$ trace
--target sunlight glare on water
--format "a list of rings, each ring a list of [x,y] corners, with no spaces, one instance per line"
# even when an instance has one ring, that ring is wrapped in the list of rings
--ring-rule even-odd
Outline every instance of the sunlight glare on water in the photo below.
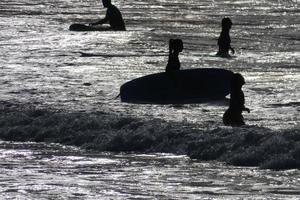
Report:
[[[79,149],[52,144],[20,143],[11,143],[1,142],[1,172],[0,179],[1,183],[0,192],[0,198],[24,198],[37,199],[59,198],[100,199],[130,199],[134,198],[143,199],[155,198],[162,199],[251,199],[265,199],[292,199],[293,195],[299,195],[299,174],[297,170],[275,172],[253,168],[228,167],[218,163],[197,163],[184,156],[168,154],[120,154],[84,152]],[[12,148],[16,150],[8,150]]]
[[[243,88],[247,107],[251,108],[251,113],[244,113],[245,121],[252,128],[260,127],[275,130],[299,131],[300,67],[300,23],[299,0],[236,0],[230,1],[196,0],[180,1],[182,0],[132,1],[113,0],[114,4],[121,10],[127,26],[127,32],[72,32],[68,30],[69,24],[94,22],[106,13],[99,0],[46,0],[42,1],[18,0],[0,0],[0,81],[1,107],[15,105],[45,109],[32,116],[22,118],[23,110],[14,112],[8,109],[0,116],[0,127],[16,122],[16,126],[7,131],[29,141],[32,135],[22,135],[18,130],[31,130],[45,135],[52,130],[67,127],[68,123],[75,124],[70,131],[77,130],[80,139],[94,130],[85,130],[80,126],[87,118],[66,113],[82,113],[99,112],[94,122],[102,121],[102,113],[126,116],[125,121],[131,116],[142,120],[159,119],[166,121],[173,127],[179,121],[181,128],[187,124],[193,124],[202,130],[223,129],[222,116],[228,105],[228,101],[199,104],[177,105],[142,105],[123,103],[117,98],[121,85],[130,80],[146,75],[164,71],[168,57],[168,39],[173,38],[182,38],[185,48],[180,55],[181,69],[198,68],[222,68],[241,73],[247,82]],[[0,142],[0,199],[153,199],[300,199],[299,170],[276,171],[262,170],[252,167],[235,167],[216,162],[197,162],[184,155],[162,154],[107,153],[91,152],[76,148],[49,143]],[[221,21],[224,16],[231,17],[233,24],[230,34],[236,54],[232,59],[225,59],[214,56],[217,50],[217,39],[221,30]],[[121,124],[115,119],[111,125],[113,130],[105,130],[97,134],[110,133]],[[145,124],[152,130],[157,129],[151,124]],[[57,137],[68,138],[57,131]],[[34,118],[33,123],[28,125],[28,119]],[[44,125],[45,130],[40,130],[38,124]],[[2,116],[8,116],[5,122]],[[53,114],[52,110],[59,112]],[[103,125],[98,123],[96,127]]]
[[[99,1],[67,1],[57,0],[53,2],[42,2],[33,4],[24,0],[18,3],[4,1],[0,4],[2,12],[0,25],[2,29],[1,34],[2,57],[2,85],[1,92],[4,100],[26,103],[32,103],[38,106],[80,110],[93,110],[99,107],[110,112],[125,112],[130,115],[143,117],[143,113],[153,113],[153,117],[176,120],[181,121],[180,113],[185,112],[185,119],[191,122],[204,123],[207,119],[201,111],[210,105],[188,106],[184,106],[179,110],[161,106],[165,112],[157,112],[157,106],[139,106],[123,104],[116,100],[111,100],[118,95],[120,86],[127,81],[144,75],[163,71],[167,60],[167,43],[169,38],[183,38],[184,48],[181,59],[183,69],[191,68],[212,67],[229,69],[243,74],[246,80],[245,93],[247,106],[253,111],[247,116],[248,124],[267,126],[271,128],[286,128],[295,123],[288,120],[297,117],[298,110],[290,107],[283,117],[280,121],[268,118],[283,107],[270,108],[279,101],[288,102],[299,102],[299,69],[297,65],[299,61],[299,12],[296,12],[300,3],[296,1],[212,1],[206,1],[202,2],[190,1],[184,3],[179,1],[137,2],[130,2],[116,1],[115,4],[122,10],[129,31],[119,33],[105,32],[68,32],[68,26],[75,22],[81,22],[90,23],[105,14]],[[237,57],[228,61],[212,56],[216,51],[216,40],[220,31],[220,22],[223,16],[231,16],[233,23],[231,36],[233,45],[236,49]],[[208,117],[214,116],[215,121],[220,121],[220,117],[226,108],[222,104]],[[81,57],[81,53],[88,53],[96,55],[91,57]],[[257,87],[268,89],[257,94]],[[270,83],[268,77],[278,77]],[[267,88],[267,83],[277,87]],[[256,117],[261,117],[258,125]],[[91,83],[89,88],[84,83]],[[268,99],[267,103],[260,99]],[[10,17],[12,12],[15,17]],[[293,75],[287,77],[287,73]],[[258,77],[253,80],[252,76]],[[281,120],[287,123],[282,124]],[[279,84],[284,81],[284,85]]]

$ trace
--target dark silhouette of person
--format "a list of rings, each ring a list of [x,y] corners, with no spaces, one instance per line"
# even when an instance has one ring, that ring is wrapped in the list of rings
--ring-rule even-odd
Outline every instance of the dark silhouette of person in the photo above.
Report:
[[[228,126],[240,126],[245,125],[243,115],[242,117],[242,112],[245,111],[250,112],[250,109],[245,107],[244,105],[245,103],[244,94],[242,90],[242,86],[246,83],[242,75],[238,73],[235,73],[232,78],[231,83],[230,99],[230,103],[229,107],[225,112],[223,116],[223,123]]]
[[[178,57],[180,52],[182,52],[183,48],[183,43],[181,39],[170,39],[169,42],[169,53],[168,62],[165,70],[166,70],[167,73],[172,74],[176,71],[180,69],[180,64],[179,57]]]
[[[230,46],[231,41],[229,33],[230,30],[232,25],[232,21],[227,17],[226,17],[222,19],[222,30],[220,35],[218,39],[218,43],[219,49],[216,55],[221,57],[225,57],[227,58],[232,57],[229,55],[229,51],[230,49],[233,55],[235,53],[234,49]]]
[[[98,21],[94,23],[88,24],[91,26],[102,24],[109,22],[111,31],[112,30],[119,31],[124,31],[126,30],[124,21],[121,13],[118,8],[111,3],[111,0],[102,0],[103,6],[108,9],[107,10],[105,18]]]

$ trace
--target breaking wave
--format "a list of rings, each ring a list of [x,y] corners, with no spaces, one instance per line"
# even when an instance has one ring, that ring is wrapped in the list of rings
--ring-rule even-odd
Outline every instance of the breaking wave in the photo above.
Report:
[[[215,160],[238,166],[257,166],[270,169],[279,170],[285,169],[300,168],[300,133],[299,128],[277,131],[266,128],[254,126],[246,126],[237,128],[227,127],[221,127],[203,130],[198,128],[191,124],[185,123],[168,122],[158,119],[145,120],[118,114],[101,112],[71,112],[59,110],[41,109],[33,107],[14,105],[2,102],[0,110],[0,139],[8,141],[27,141],[57,143],[78,146],[82,148],[94,151],[135,152],[141,152],[146,153],[155,152],[159,152],[181,154],[187,154],[191,159],[208,160]]]

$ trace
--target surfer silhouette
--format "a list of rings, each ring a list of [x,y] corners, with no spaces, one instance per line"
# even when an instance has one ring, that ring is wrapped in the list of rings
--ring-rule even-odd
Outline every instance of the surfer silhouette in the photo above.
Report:
[[[232,57],[229,55],[229,51],[230,49],[233,55],[235,52],[231,45],[230,46],[231,41],[229,33],[230,30],[232,25],[232,21],[227,17],[226,17],[222,19],[222,30],[220,35],[218,39],[218,43],[219,49],[216,55],[222,57],[228,58]]]
[[[111,0],[102,0],[103,6],[103,7],[107,8],[107,10],[105,18],[98,21],[94,23],[91,23],[88,25],[93,26],[100,24],[103,24],[109,22],[111,31],[112,30],[119,31],[124,31],[126,30],[124,21],[121,13],[118,8],[111,3]]]
[[[228,126],[241,126],[245,124],[244,121],[242,114],[243,111],[248,111],[246,112],[250,113],[250,109],[245,107],[244,105],[245,103],[244,94],[242,90],[242,86],[246,83],[242,75],[238,73],[235,73],[232,78],[231,83],[230,99],[230,103],[229,107],[225,112],[223,116],[223,123]]]
[[[179,70],[180,68],[179,53],[182,52],[183,48],[183,43],[181,39],[170,39],[169,42],[169,53],[168,62],[166,68],[166,72],[169,73],[173,73],[175,71]]]

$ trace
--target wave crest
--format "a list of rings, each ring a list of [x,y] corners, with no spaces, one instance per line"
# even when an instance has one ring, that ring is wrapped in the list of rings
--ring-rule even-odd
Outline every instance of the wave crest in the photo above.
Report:
[[[275,169],[277,170],[284,169],[300,168],[300,132],[298,128],[280,131],[274,131],[266,128],[254,126],[246,126],[238,128],[224,127],[220,127],[210,130],[198,129],[195,125],[163,121],[158,119],[144,120],[131,117],[108,113],[100,112],[91,112],[93,113],[79,112],[53,111],[44,109],[26,108],[22,108],[15,106],[2,106],[0,112],[0,138],[4,140],[13,141],[28,141],[58,143],[79,146],[86,149],[101,151],[129,152],[160,152],[182,154],[186,154],[193,159],[208,160],[216,160],[239,166],[258,166],[262,168]]]

